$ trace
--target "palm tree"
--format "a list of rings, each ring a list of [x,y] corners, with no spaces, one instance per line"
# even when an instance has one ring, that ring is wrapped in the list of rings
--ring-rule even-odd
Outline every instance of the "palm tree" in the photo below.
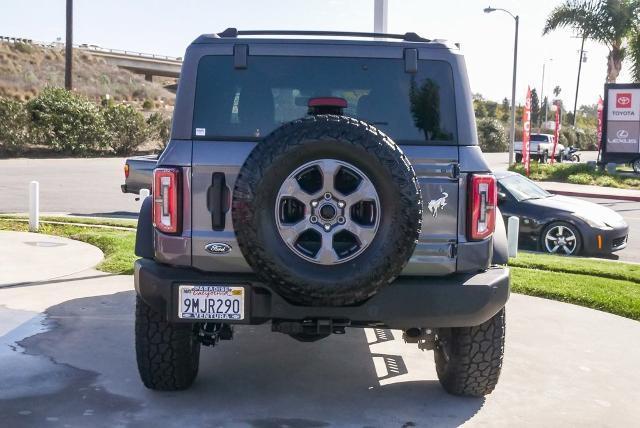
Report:
[[[625,58],[631,59],[633,76],[635,81],[640,81],[640,15],[640,0],[566,0],[564,4],[554,8],[548,17],[543,32],[543,36],[559,28],[572,28],[584,39],[590,39],[605,44],[609,49],[607,60],[607,73],[606,82],[615,83],[622,67],[622,63]]]
[[[558,84],[553,90],[553,92],[556,98],[559,97],[560,94],[562,90],[560,86]]]

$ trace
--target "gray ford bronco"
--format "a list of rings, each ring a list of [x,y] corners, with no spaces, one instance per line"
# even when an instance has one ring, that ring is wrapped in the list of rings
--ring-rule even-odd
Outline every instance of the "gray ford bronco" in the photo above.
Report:
[[[415,35],[282,31],[227,31],[199,37],[186,50],[176,101],[171,139],[154,172],[152,196],[144,201],[140,214],[136,245],[135,286],[137,293],[135,336],[138,368],[145,386],[161,391],[189,388],[198,373],[200,347],[233,338],[233,326],[270,323],[272,330],[306,343],[344,332],[347,327],[401,329],[406,342],[434,352],[438,378],[446,391],[458,395],[482,396],[491,392],[498,381],[504,350],[505,306],[509,293],[505,229],[496,205],[496,183],[479,148],[465,64],[457,46]]]

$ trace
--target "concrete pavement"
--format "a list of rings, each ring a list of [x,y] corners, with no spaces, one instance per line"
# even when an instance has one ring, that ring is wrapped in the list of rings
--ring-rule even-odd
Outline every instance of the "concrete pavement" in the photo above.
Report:
[[[61,279],[0,289],[0,413],[3,425],[15,427],[211,426],[234,427],[320,427],[501,426],[632,426],[637,423],[640,375],[637,365],[640,358],[640,323],[582,307],[513,294],[507,308],[507,343],[502,379],[494,393],[483,400],[447,396],[438,384],[431,352],[420,352],[415,345],[403,344],[400,332],[381,329],[349,330],[345,336],[336,336],[314,343],[299,343],[282,334],[270,333],[268,325],[238,327],[233,341],[202,349],[200,377],[188,392],[160,393],[146,390],[138,379],[133,344],[134,291],[131,276],[109,275],[89,269]]]
[[[35,233],[0,231],[0,288],[21,283],[29,283],[46,280],[82,271],[95,266],[103,259],[103,253],[96,247],[82,242],[55,236],[46,235]]]

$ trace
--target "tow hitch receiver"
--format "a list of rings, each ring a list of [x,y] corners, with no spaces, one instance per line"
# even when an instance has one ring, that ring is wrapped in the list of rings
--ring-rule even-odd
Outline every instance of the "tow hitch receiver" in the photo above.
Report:
[[[287,320],[274,320],[272,324],[272,331],[292,335],[301,334],[310,335],[325,336],[331,334],[345,334],[345,328],[351,323],[347,320],[316,319],[318,320],[289,321]]]
[[[233,336],[233,329],[231,325],[218,323],[202,323],[197,333],[197,339],[202,345],[214,347],[219,340],[232,340]]]
[[[403,338],[406,343],[417,343],[420,350],[433,350],[435,346],[435,333],[433,329],[421,328],[410,328],[403,332]]]

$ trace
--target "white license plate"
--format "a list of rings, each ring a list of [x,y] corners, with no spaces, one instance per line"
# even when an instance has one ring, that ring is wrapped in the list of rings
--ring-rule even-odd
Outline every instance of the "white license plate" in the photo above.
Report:
[[[229,320],[240,320],[244,319],[244,288],[237,286],[207,285],[179,285],[179,306],[178,317],[185,319],[206,319]]]

